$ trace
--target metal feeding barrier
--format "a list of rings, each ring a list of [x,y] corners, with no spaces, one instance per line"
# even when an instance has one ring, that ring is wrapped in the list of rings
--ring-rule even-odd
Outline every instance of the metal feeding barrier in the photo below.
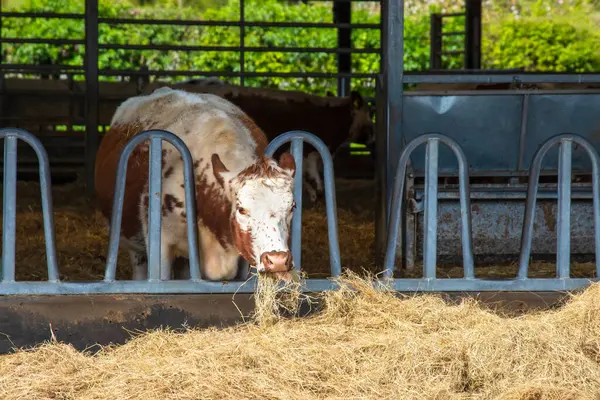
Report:
[[[2,279],[0,283],[0,295],[11,295],[24,294],[28,295],[145,293],[149,294],[184,293],[252,293],[255,289],[252,282],[244,281],[215,282],[201,279],[198,253],[195,188],[192,157],[185,143],[171,132],[160,130],[150,130],[142,132],[129,141],[120,154],[113,204],[105,280],[93,282],[64,282],[59,279],[59,268],[56,259],[56,250],[50,178],[48,160],[44,147],[38,139],[30,133],[19,129],[6,128],[0,130],[0,138],[5,138],[4,179]],[[16,207],[16,164],[17,160],[16,143],[19,139],[29,143],[34,149],[38,157],[46,244],[48,281],[15,281]],[[148,279],[136,281],[126,280],[115,280],[128,159],[135,147],[150,139],[149,182],[149,230]],[[184,185],[186,204],[190,270],[190,280],[160,280],[161,209],[162,187],[161,163],[162,140],[169,142],[179,151],[184,163]],[[296,182],[302,181],[302,141],[306,141],[315,147],[321,155],[325,169],[325,188],[331,257],[331,272],[333,277],[341,274],[340,254],[337,233],[337,221],[332,157],[322,141],[310,133],[299,131],[293,131],[281,135],[269,144],[267,151],[271,155],[281,146],[291,140],[296,164]],[[292,233],[292,247],[295,255],[300,254],[301,238],[301,210],[294,218]],[[328,279],[310,279],[305,290],[314,291],[330,290],[335,285]],[[295,191],[297,203],[301,205],[301,182]]]
[[[50,178],[47,154],[42,144],[30,133],[19,129],[7,128],[0,130],[0,136],[5,142],[4,164],[2,280],[0,284],[0,294],[67,294],[146,293],[150,294],[181,293],[252,293],[255,287],[247,281],[214,282],[201,279],[198,248],[195,189],[192,157],[185,143],[171,132],[160,130],[144,131],[130,140],[121,152],[118,166],[105,279],[97,282],[60,282],[57,261]],[[471,215],[468,162],[461,146],[449,137],[439,133],[428,133],[417,137],[406,145],[398,160],[388,226],[386,255],[384,265],[383,279],[377,281],[377,285],[391,282],[396,291],[528,291],[573,290],[589,285],[591,279],[570,278],[570,263],[571,161],[573,144],[581,145],[592,161],[593,173],[593,200],[596,255],[600,248],[600,159],[598,153],[590,143],[580,136],[572,134],[559,134],[545,141],[536,153],[529,171],[530,180],[521,243],[519,273],[515,278],[506,280],[476,279],[472,246]],[[46,248],[48,281],[15,281],[17,151],[16,144],[19,139],[29,144],[38,156]],[[149,228],[148,279],[136,281],[115,279],[128,160],[133,150],[143,142],[150,140],[149,182]],[[162,140],[174,145],[183,159],[190,269],[190,278],[185,280],[162,280],[160,268],[162,173]],[[394,278],[396,248],[400,231],[407,165],[412,152],[422,144],[426,144],[425,187],[424,209],[425,215],[425,226],[423,278],[410,279]],[[440,142],[452,150],[458,161],[464,278],[440,278],[436,277],[437,261],[437,247],[438,167]],[[549,150],[559,144],[559,180],[558,193],[559,215],[557,227],[557,276],[553,278],[529,278],[527,274],[533,233],[535,208],[542,160]],[[296,162],[294,195],[298,206],[292,220],[292,250],[297,269],[301,268],[302,187],[303,147],[305,141],[316,148],[323,160],[331,272],[333,278],[342,275],[337,225],[337,218],[333,160],[327,147],[315,136],[305,131],[292,131],[280,135],[267,146],[266,155],[271,156],[286,143],[291,142],[291,152]],[[335,289],[337,284],[328,279],[306,279],[305,291],[321,291]],[[600,274],[600,262],[596,256],[596,274]]]
[[[600,246],[600,228],[599,157],[597,152],[591,144],[582,137],[572,134],[560,134],[547,139],[537,151],[529,171],[530,177],[521,244],[520,263],[518,276],[514,279],[503,280],[475,279],[472,244],[471,215],[468,180],[467,160],[460,146],[453,139],[438,133],[427,133],[414,139],[405,146],[400,156],[396,171],[390,218],[388,225],[387,244],[384,267],[384,279],[388,280],[393,278],[396,248],[398,241],[400,220],[402,215],[402,197],[405,185],[405,177],[408,160],[413,151],[422,144],[426,144],[425,186],[424,211],[425,215],[423,252],[424,256],[423,279],[393,279],[392,284],[394,289],[400,291],[531,291],[574,290],[588,285],[592,279],[570,278],[570,266],[571,160],[573,143],[581,145],[589,155],[593,166],[593,190],[596,261],[596,276],[600,271],[600,264],[598,257]],[[437,193],[439,144],[441,142],[451,148],[458,160],[459,177],[464,278],[436,278],[437,217],[438,197]],[[556,144],[560,144],[559,162],[559,186],[558,193],[559,215],[557,227],[558,244],[557,249],[557,276],[553,278],[528,278],[527,274],[533,233],[535,206],[542,160],[549,150]]]

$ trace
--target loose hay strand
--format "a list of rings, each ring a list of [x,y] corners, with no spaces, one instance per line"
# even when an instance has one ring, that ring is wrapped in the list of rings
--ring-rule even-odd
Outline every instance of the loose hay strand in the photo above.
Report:
[[[71,345],[48,343],[31,350],[17,350],[15,354],[0,357],[0,392],[4,399],[42,398],[81,399],[251,399],[279,398],[294,399],[376,399],[389,398],[416,399],[554,400],[597,399],[600,395],[600,286],[596,283],[570,299],[560,309],[517,316],[499,315],[472,298],[453,305],[434,295],[398,296],[390,290],[377,290],[371,282],[350,273],[336,280],[341,289],[321,294],[325,309],[309,318],[285,318],[278,303],[282,295],[288,296],[290,310],[297,313],[298,298],[303,297],[298,279],[284,289],[259,276],[256,300],[258,312],[246,323],[227,329],[189,329],[184,334],[161,329],[139,335],[124,345],[104,347],[94,355],[76,351]]]

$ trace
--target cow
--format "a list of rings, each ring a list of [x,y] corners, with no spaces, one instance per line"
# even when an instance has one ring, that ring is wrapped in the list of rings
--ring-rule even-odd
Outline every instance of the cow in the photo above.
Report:
[[[106,219],[110,221],[119,154],[125,144],[141,131],[160,128],[174,133],[188,146],[194,162],[196,203],[200,248],[201,278],[209,280],[230,280],[236,277],[241,256],[260,273],[270,273],[284,280],[289,280],[294,263],[290,250],[290,224],[294,208],[293,187],[296,165],[290,152],[283,152],[278,160],[265,156],[264,151],[268,143],[265,134],[250,117],[233,104],[216,95],[192,93],[162,87],[148,95],[141,95],[129,98],[118,106],[98,150],[95,167],[95,191],[98,206]],[[147,141],[133,150],[128,163],[120,241],[120,245],[128,251],[133,267],[133,280],[142,280],[147,278],[148,214],[148,170],[149,146]],[[160,279],[170,279],[174,258],[188,258],[188,248],[183,177],[183,160],[178,151],[169,143],[163,140],[162,167],[162,218]]]
[[[344,146],[352,142],[359,143],[372,147],[374,142],[374,125],[371,110],[368,104],[357,91],[352,91],[349,96],[335,97],[330,93],[326,96],[313,95],[298,91],[278,90],[280,89],[243,87],[224,83],[212,85],[178,83],[168,86],[192,92],[209,92],[224,98],[239,107],[263,129],[269,141],[286,131],[301,130],[309,132],[320,138],[333,156]],[[306,143],[304,153],[303,184],[311,201],[314,202],[322,196],[324,189],[321,173],[321,159],[313,147]],[[282,146],[275,155],[288,150],[290,146]]]

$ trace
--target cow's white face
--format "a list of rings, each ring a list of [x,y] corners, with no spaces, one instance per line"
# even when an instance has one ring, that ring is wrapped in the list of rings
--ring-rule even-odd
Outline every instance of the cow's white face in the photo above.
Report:
[[[213,155],[213,170],[218,181],[230,192],[232,201],[231,227],[236,247],[242,256],[260,272],[274,273],[281,277],[287,277],[286,273],[292,269],[294,265],[290,249],[290,226],[295,204],[293,196],[295,165],[293,157],[288,152],[281,155],[279,164],[273,159],[262,160],[258,163],[237,174],[227,171],[216,155]]]

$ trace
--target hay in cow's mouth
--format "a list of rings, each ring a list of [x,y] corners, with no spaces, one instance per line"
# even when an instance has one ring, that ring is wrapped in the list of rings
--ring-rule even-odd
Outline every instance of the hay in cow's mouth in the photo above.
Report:
[[[555,310],[510,317],[493,312],[472,299],[451,305],[434,294],[400,298],[387,291],[376,291],[365,281],[355,276],[348,276],[340,280],[341,290],[323,294],[324,309],[310,318],[255,319],[228,329],[190,329],[184,333],[162,330],[141,334],[123,346],[105,347],[94,355],[79,352],[69,345],[49,343],[32,350],[0,357],[0,390],[4,399],[57,398],[86,400],[97,399],[263,399],[267,398],[306,399],[437,399],[568,400],[597,398],[600,390],[600,284],[595,284]]]

